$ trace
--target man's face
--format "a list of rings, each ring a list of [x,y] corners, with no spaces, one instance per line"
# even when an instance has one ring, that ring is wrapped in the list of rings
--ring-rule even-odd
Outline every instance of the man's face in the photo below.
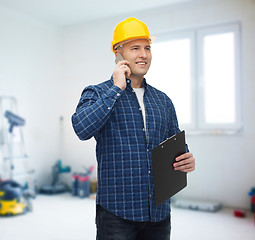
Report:
[[[151,53],[151,49],[149,41],[145,39],[141,39],[137,40],[134,40],[127,43],[123,45],[121,52],[125,60],[129,61],[130,65],[129,66],[131,70],[131,77],[133,76],[141,78],[145,77],[144,76],[147,72],[150,66],[152,57]]]

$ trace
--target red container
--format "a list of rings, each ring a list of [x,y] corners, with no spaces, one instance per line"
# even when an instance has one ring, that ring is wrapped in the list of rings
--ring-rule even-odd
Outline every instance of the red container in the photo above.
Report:
[[[235,217],[244,218],[245,216],[245,212],[241,210],[234,210],[234,215]]]

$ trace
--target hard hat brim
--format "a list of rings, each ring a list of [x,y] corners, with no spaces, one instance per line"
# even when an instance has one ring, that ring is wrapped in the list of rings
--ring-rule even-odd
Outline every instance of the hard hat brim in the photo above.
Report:
[[[134,40],[139,40],[144,39],[149,41],[150,43],[150,44],[154,42],[156,38],[156,36],[152,36],[154,35],[147,37],[148,36],[135,37],[127,39],[124,41],[117,43],[113,44],[115,43],[112,43],[112,50],[114,53],[117,47],[118,49],[118,47],[127,43]]]

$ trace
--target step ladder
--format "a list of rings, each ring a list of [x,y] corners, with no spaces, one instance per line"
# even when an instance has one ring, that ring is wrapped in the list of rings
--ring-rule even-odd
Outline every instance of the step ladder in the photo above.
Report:
[[[13,127],[12,134],[10,131],[10,124],[6,116],[6,110],[18,116],[18,109],[17,102],[16,98],[7,96],[0,96],[0,179],[5,180],[9,179],[14,180],[18,182],[23,186],[30,189],[30,190],[35,191],[35,185],[34,174],[35,170],[31,169],[28,155],[26,154],[24,137],[23,132],[23,127],[19,126]]]

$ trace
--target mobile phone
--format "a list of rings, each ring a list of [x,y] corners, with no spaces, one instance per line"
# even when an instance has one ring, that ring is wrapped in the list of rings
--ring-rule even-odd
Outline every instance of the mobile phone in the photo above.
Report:
[[[119,61],[123,61],[124,59],[122,55],[120,54],[122,53],[117,53],[115,61],[116,65]]]

